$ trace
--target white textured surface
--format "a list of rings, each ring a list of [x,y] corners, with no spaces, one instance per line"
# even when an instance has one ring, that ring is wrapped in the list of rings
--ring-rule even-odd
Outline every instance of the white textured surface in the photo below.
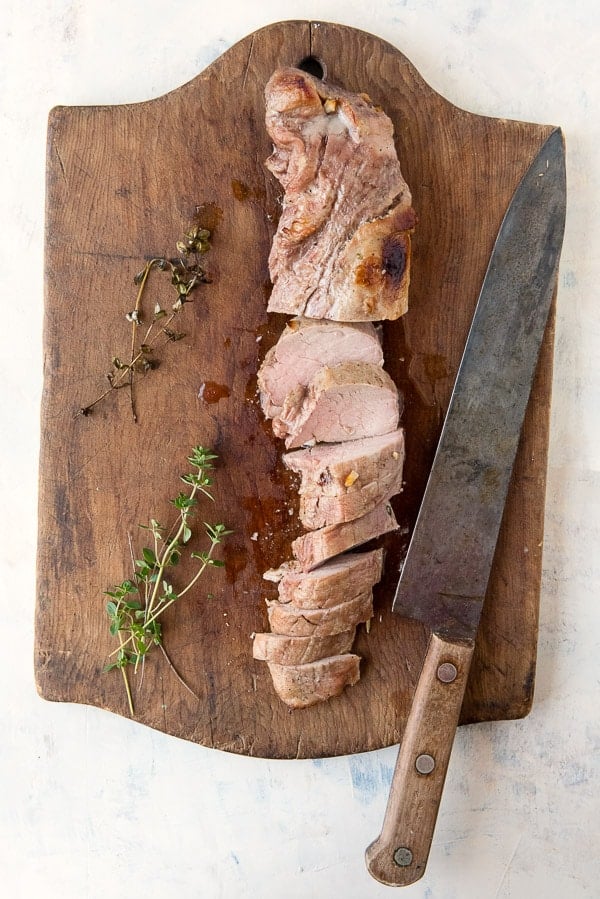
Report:
[[[38,427],[41,364],[42,250],[46,114],[52,105],[115,103],[148,99],[186,82],[235,41],[256,28],[285,17],[339,21],[374,32],[403,50],[430,84],[454,102],[475,112],[562,125],[567,138],[569,190],[568,226],[561,270],[538,672],[534,711],[525,721],[462,728],[457,738],[427,875],[403,895],[441,899],[574,899],[600,896],[599,839],[599,681],[600,385],[599,381],[600,109],[599,15],[596,0],[508,0],[413,0],[289,2],[225,0],[215,3],[154,0],[7,3],[0,19],[0,192],[2,316],[0,359],[4,427],[1,438],[2,536],[2,647],[0,721],[0,861],[3,895],[14,897],[118,897],[237,899],[366,899],[390,893],[368,877],[363,864],[363,849],[379,831],[396,751],[324,761],[272,762],[230,756],[185,743],[91,708],[43,703],[34,692],[31,663]]]

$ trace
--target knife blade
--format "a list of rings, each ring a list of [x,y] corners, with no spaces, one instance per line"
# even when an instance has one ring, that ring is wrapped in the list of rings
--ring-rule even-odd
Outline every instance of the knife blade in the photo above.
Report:
[[[471,662],[477,632],[522,425],[553,294],[564,230],[566,199],[566,179],[562,131],[553,130],[514,192],[492,251],[423,498],[393,602],[393,612],[419,620],[429,627],[431,636],[399,752],[381,834],[366,850],[366,864],[374,878],[389,885],[406,885],[419,879],[424,873]]]

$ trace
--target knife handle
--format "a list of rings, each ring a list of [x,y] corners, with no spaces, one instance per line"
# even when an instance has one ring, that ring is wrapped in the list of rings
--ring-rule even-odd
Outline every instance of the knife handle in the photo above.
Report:
[[[432,634],[399,751],[381,834],[366,850],[366,862],[369,872],[377,880],[389,886],[409,885],[423,876],[430,849],[449,759],[462,704],[474,647],[473,640],[449,641]]]

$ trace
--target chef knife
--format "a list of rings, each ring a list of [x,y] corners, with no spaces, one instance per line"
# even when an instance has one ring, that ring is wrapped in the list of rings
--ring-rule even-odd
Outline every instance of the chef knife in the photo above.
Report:
[[[412,883],[423,875],[429,853],[451,749],[456,730],[518,442],[553,293],[564,229],[566,192],[563,137],[558,128],[551,133],[518,186],[501,225],[487,269],[418,517],[415,525],[393,603],[393,612],[421,621],[430,628],[430,640],[400,748],[381,834],[365,851],[369,872],[382,883],[399,886]]]

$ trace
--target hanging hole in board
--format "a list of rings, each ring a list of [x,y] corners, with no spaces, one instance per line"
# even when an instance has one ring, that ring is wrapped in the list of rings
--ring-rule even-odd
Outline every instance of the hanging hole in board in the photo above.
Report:
[[[306,56],[297,65],[298,68],[317,78],[322,80],[326,78],[327,71],[325,65],[321,60],[314,56]]]

